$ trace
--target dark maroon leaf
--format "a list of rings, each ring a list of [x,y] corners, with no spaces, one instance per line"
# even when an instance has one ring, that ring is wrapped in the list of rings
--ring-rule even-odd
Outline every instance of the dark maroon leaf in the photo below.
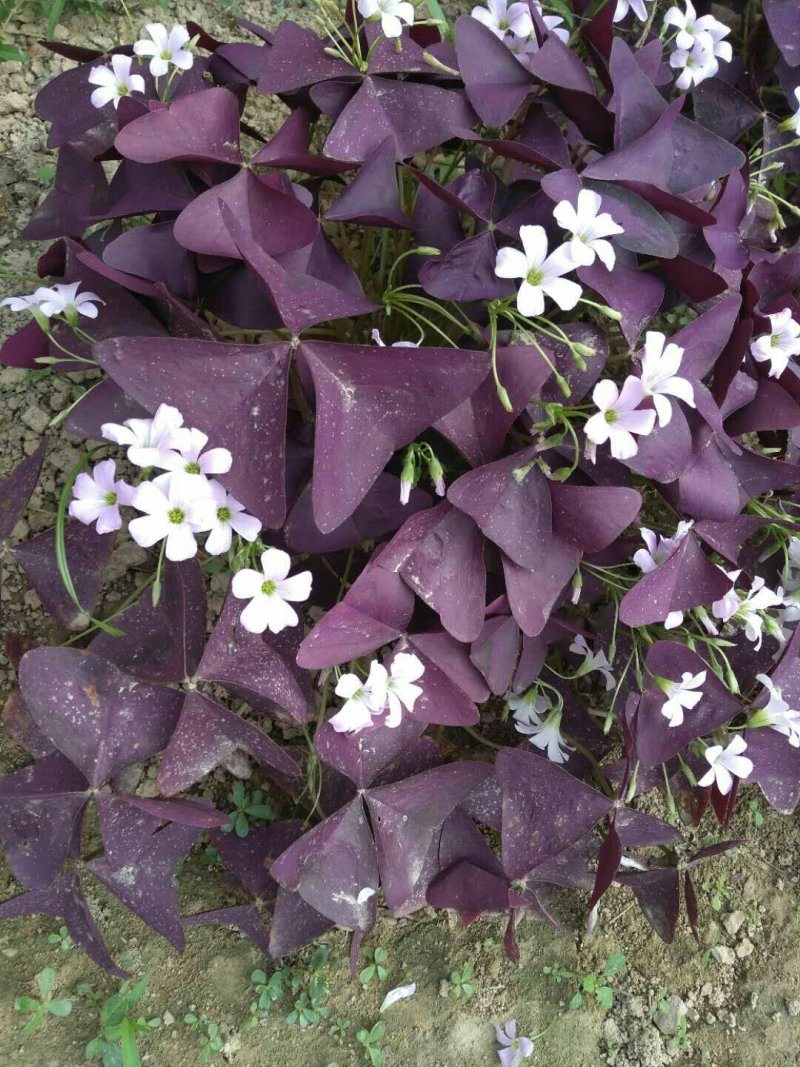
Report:
[[[298,764],[288,753],[253,724],[197,692],[190,692],[186,696],[178,723],[161,759],[158,781],[160,789],[169,795],[186,789],[242,750],[254,757],[280,781],[296,785],[300,778]]]
[[[455,24],[455,41],[459,66],[469,99],[482,121],[489,127],[502,127],[514,116],[533,87],[533,76],[493,32],[477,20],[467,15],[462,15]]]
[[[46,451],[46,441],[42,440],[34,452],[19,464],[6,479],[0,482],[0,542],[7,540],[24,512],[37,483]]]
[[[165,106],[161,106],[127,124],[116,136],[115,146],[122,156],[139,163],[188,162],[214,162],[238,164],[241,158],[239,148],[239,109],[235,95],[225,88],[212,88],[203,92],[201,104],[194,94],[180,98]]]
[[[122,768],[150,758],[164,748],[175,726],[181,705],[180,692],[142,684],[107,661],[91,653],[68,647],[39,647],[27,653],[20,666],[20,682],[25,701],[34,720],[53,742],[81,771],[93,787],[100,787]]]
[[[367,157],[355,176],[336,199],[325,215],[326,220],[338,222],[358,222],[367,225],[406,229],[411,227],[410,219],[401,210],[393,139],[389,138],[375,148]]]
[[[396,760],[420,738],[425,728],[425,723],[405,715],[397,728],[388,728],[380,720],[374,727],[352,734],[338,733],[325,721],[315,733],[314,746],[321,760],[350,778],[359,789],[368,788],[385,768]]]
[[[673,942],[680,912],[679,871],[675,868],[656,869],[626,873],[619,876],[620,883],[629,887],[633,892],[645,918],[660,938],[668,944]]]
[[[163,590],[157,605],[153,605],[152,591],[149,587],[143,591],[136,603],[115,618],[115,626],[123,632],[122,638],[102,633],[92,642],[91,651],[114,663],[121,669],[144,681],[166,683],[183,681],[192,677],[196,672],[205,642],[206,600],[202,570],[195,559],[179,563],[165,562],[163,570]]]
[[[316,394],[316,419],[313,494],[315,520],[323,533],[335,529],[354,511],[395,451],[410,443],[417,435],[468,397],[485,377],[487,362],[486,353],[443,348],[397,349],[303,341],[300,349],[313,377]]]
[[[498,756],[496,765],[498,778],[503,794],[503,819],[502,834],[504,867],[511,878],[521,877],[554,858],[574,844],[610,811],[613,802],[575,778],[565,770],[524,750],[516,749],[503,749]]]

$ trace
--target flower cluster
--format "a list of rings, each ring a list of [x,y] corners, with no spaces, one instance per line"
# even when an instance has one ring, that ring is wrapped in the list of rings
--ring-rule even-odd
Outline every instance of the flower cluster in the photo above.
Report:
[[[527,0],[518,0],[509,4],[507,0],[487,0],[486,6],[475,6],[470,15],[491,30],[493,34],[507,46],[512,54],[525,66],[532,55],[539,51],[539,44]],[[569,32],[563,25],[564,19],[559,16],[543,14],[540,0],[531,0],[547,30],[566,43],[569,39]]]
[[[394,729],[402,722],[403,710],[413,713],[414,705],[424,690],[416,683],[424,675],[424,666],[419,657],[412,653],[398,652],[393,658],[388,669],[375,659],[370,663],[366,679],[362,680],[357,674],[344,673],[338,678],[334,692],[345,701],[340,710],[328,721],[337,733],[357,733],[373,725],[377,716],[382,716],[383,726]]]
[[[115,530],[121,527],[120,506],[129,505],[142,514],[128,522],[129,535],[144,548],[162,542],[167,560],[180,561],[194,557],[198,550],[197,534],[206,533],[205,550],[213,555],[222,555],[230,551],[234,533],[249,543],[257,538],[261,529],[260,521],[246,513],[243,506],[212,476],[228,473],[232,463],[231,453],[225,448],[205,449],[209,438],[199,430],[184,427],[182,414],[173,407],[161,403],[152,419],[130,418],[122,424],[106,423],[102,426],[103,438],[126,447],[127,460],[133,465],[146,471],[159,470],[163,472],[132,487],[115,478],[114,460],[107,460],[97,465],[91,474],[81,473],[76,480],[70,515],[87,524],[96,520],[98,533]]]
[[[174,25],[169,31],[163,24],[156,23],[145,26],[147,36],[134,43],[134,57],[120,54],[111,55],[109,66],[99,65],[91,68],[88,78],[90,84],[97,86],[91,94],[91,104],[99,109],[111,104],[117,110],[120,100],[134,93],[144,94],[146,90],[145,80],[142,74],[133,71],[134,62],[148,60],[149,72],[155,80],[168,74],[172,77],[177,73],[187,71],[192,67],[194,60],[189,32],[184,26]]]

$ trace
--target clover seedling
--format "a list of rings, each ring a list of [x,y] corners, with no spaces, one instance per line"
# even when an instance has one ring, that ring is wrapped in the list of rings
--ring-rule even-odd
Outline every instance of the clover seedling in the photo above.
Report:
[[[386,949],[378,947],[371,954],[368,950],[365,956],[372,961],[360,971],[358,976],[359,980],[363,986],[368,985],[375,977],[380,981],[385,981],[388,976],[388,971],[383,965],[388,959],[388,953]]]
[[[592,972],[582,975],[577,975],[573,972],[563,968],[544,966],[543,973],[556,983],[567,982],[575,982],[578,987],[569,1003],[569,1009],[581,1008],[586,1000],[584,994],[593,995],[600,1006],[605,1010],[609,1010],[613,1004],[614,991],[608,980],[620,973],[625,966],[626,959],[623,953],[615,953],[610,956],[601,972]]]
[[[43,1024],[47,1015],[52,1015],[58,1017],[64,1017],[70,1014],[72,1010],[72,1001],[68,999],[51,999],[51,995],[56,983],[56,970],[48,967],[39,972],[36,976],[36,983],[40,997],[20,996],[14,1001],[14,1008],[17,1012],[30,1016],[22,1030],[23,1036],[29,1036],[39,1029]]]
[[[346,1039],[347,1033],[351,1027],[351,1021],[343,1018],[336,1018],[330,1026],[330,1034],[341,1046]]]
[[[198,1063],[206,1063],[213,1058],[222,1053],[224,1042],[220,1032],[220,1028],[218,1024],[208,1018],[205,1014],[197,1015],[190,1012],[184,1016],[184,1022],[190,1030],[198,1035],[200,1044],[200,1051],[198,1057]]]
[[[241,781],[236,780],[229,796],[230,801],[234,806],[229,815],[229,823],[222,827],[223,832],[235,832],[237,836],[242,838],[246,837],[252,826],[261,825],[266,821],[274,819],[275,815],[269,804],[264,801],[264,793],[259,788],[248,793]]]
[[[62,953],[66,953],[72,948],[74,943],[68,932],[67,927],[62,925],[57,932],[52,932],[47,936],[48,944],[57,945]]]
[[[134,985],[128,980],[123,981],[117,993],[112,994],[100,1007],[101,1034],[90,1041],[86,1048],[85,1055],[88,1060],[100,1059],[104,1067],[138,1067],[140,1060],[137,1036],[150,1033],[161,1025],[161,1020],[158,1016],[148,1020],[141,1016],[133,1017],[133,1010],[149,987],[150,977],[146,976]]]
[[[356,1039],[363,1047],[363,1059],[373,1067],[385,1067],[384,1050],[382,1044],[386,1029],[384,1021],[378,1021],[370,1030],[362,1029],[356,1033]]]
[[[460,970],[454,970],[451,975],[448,985],[449,987],[448,991],[450,996],[456,1000],[462,997],[469,997],[474,994],[476,987],[474,980],[474,965],[471,961],[467,961]]]

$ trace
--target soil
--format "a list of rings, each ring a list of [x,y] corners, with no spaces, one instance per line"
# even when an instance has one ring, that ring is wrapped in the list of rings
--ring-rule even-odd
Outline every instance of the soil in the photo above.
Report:
[[[388,979],[363,987],[349,979],[347,935],[339,931],[323,939],[332,952],[324,973],[329,989],[330,1017],[304,1030],[285,1021],[293,998],[285,997],[252,1031],[243,1029],[253,997],[249,979],[254,968],[273,969],[257,948],[232,929],[189,927],[182,957],[97,886],[90,900],[113,954],[136,975],[152,978],[139,1009],[145,1018],[161,1017],[162,1025],[140,1040],[143,1063],[181,1067],[197,1062],[203,1046],[183,1020],[188,1011],[218,1024],[224,1045],[216,1061],[258,1067],[284,1062],[291,1067],[348,1067],[365,1061],[355,1031],[385,1019],[385,1062],[392,1067],[465,1067],[496,1063],[494,1026],[516,1018],[520,1035],[547,1033],[536,1042],[532,1062],[555,1067],[655,1067],[696,1064],[720,1067],[796,1067],[800,1062],[800,914],[798,894],[799,820],[772,815],[754,791],[744,795],[732,833],[744,840],[740,851],[705,867],[697,880],[705,945],[698,948],[685,925],[667,947],[650,931],[628,893],[617,887],[608,894],[594,935],[581,932],[585,899],[566,893],[556,908],[562,930],[529,920],[519,925],[520,963],[509,962],[502,952],[503,919],[488,917],[466,928],[446,914],[426,910],[399,921],[383,916],[365,948],[386,948]],[[71,996],[80,982],[110,994],[117,985],[73,947],[65,952],[47,940],[59,924],[41,917],[7,922],[0,929],[0,1063],[28,1067],[79,1067],[87,1044],[97,1033],[97,1007],[77,996],[69,1018],[52,1018],[32,1037],[22,1037],[23,1018],[13,1007],[16,996],[34,993],[34,975],[47,965],[56,968],[58,996]],[[32,111],[33,96],[49,77],[68,64],[36,45],[41,27],[18,20],[7,35],[31,52],[31,64],[0,64],[0,204],[0,254],[10,270],[24,274],[34,270],[39,248],[16,237],[46,188],[53,156],[46,148],[46,129]],[[0,477],[9,473],[48,433],[51,443],[40,484],[12,539],[18,542],[52,525],[59,485],[78,454],[73,442],[47,427],[52,417],[73,399],[72,385],[54,376],[0,368]],[[59,638],[18,568],[7,557],[3,575],[4,624],[7,630],[54,640]],[[220,872],[195,855],[186,863],[179,882],[182,910],[188,913],[238,901]],[[111,18],[106,22],[71,16],[58,27],[59,39],[106,46],[131,34],[110,1]],[[599,972],[613,953],[625,953],[625,967],[613,978],[614,1004],[607,1012],[587,993],[583,1007],[568,1007],[582,975]],[[233,33],[233,19],[211,0],[192,4],[172,3],[170,16],[195,19],[213,33]],[[122,542],[109,567],[106,606],[110,607],[143,557],[136,546]],[[474,993],[455,1000],[447,979],[468,960],[475,964]],[[236,3],[234,13],[268,24],[275,22],[268,2]],[[417,994],[378,1014],[386,990],[415,981]],[[691,836],[697,846],[720,837],[709,816]],[[0,751],[0,772],[20,765],[23,753],[7,744]],[[0,896],[4,899],[20,889],[0,865]],[[331,1023],[344,1019],[352,1023],[341,1046],[331,1034]],[[7,664],[0,659],[0,693],[4,698],[13,683]],[[138,23],[163,17],[156,5],[134,11]],[[0,312],[3,337],[20,323],[10,312]],[[556,967],[578,976],[557,982],[543,968]],[[11,278],[4,291],[25,291],[27,278]],[[264,106],[266,119],[278,120],[280,110]],[[302,970],[311,950],[290,963]],[[145,772],[139,792],[148,792]]]

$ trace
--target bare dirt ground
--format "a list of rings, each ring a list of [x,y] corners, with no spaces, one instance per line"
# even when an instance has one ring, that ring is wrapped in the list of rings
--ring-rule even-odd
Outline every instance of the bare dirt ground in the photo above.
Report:
[[[428,910],[404,920],[382,919],[368,946],[386,948],[388,980],[363,988],[349,981],[345,935],[338,931],[324,939],[332,953],[325,972],[331,1016],[305,1031],[284,1022],[293,998],[286,998],[253,1031],[242,1030],[252,1000],[249,977],[254,968],[271,969],[257,949],[231,929],[190,927],[182,957],[97,887],[91,900],[112,952],[138,976],[151,975],[151,984],[139,1007],[146,1018],[161,1017],[164,1023],[140,1044],[144,1063],[181,1067],[197,1062],[202,1046],[182,1018],[189,1011],[219,1024],[224,1044],[217,1061],[252,1067],[284,1063],[293,1067],[350,1067],[365,1061],[354,1032],[376,1022],[383,994],[393,986],[416,981],[417,994],[386,1011],[386,1063],[392,1067],[468,1067],[496,1062],[493,1024],[516,1017],[520,1033],[533,1035],[553,1024],[537,1045],[532,1062],[555,1067],[660,1067],[695,1064],[722,1067],[796,1067],[800,1062],[800,907],[798,896],[800,821],[770,815],[754,792],[744,798],[733,833],[745,840],[740,852],[703,869],[699,890],[705,945],[698,949],[685,926],[670,948],[655,937],[624,890],[612,889],[595,935],[582,934],[583,900],[567,894],[557,911],[565,929],[556,931],[528,920],[519,927],[521,963],[508,962],[501,951],[503,920],[488,918],[465,929]],[[70,996],[82,981],[109,993],[116,985],[75,949],[65,952],[47,941],[57,922],[33,918],[0,926],[0,1063],[28,1067],[78,1067],[88,1041],[97,1034],[97,1009],[78,997],[68,1019],[51,1018],[37,1034],[25,1039],[13,999],[33,992],[33,975],[47,965],[58,970],[58,996]],[[0,256],[11,271],[32,272],[39,250],[16,237],[46,188],[53,155],[45,148],[46,130],[33,111],[32,98],[45,81],[66,64],[34,43],[40,27],[17,23],[9,34],[32,53],[30,65],[0,64]],[[47,432],[51,442],[41,482],[13,540],[21,540],[52,525],[59,485],[76,458],[75,443],[48,429],[49,420],[71,400],[71,386],[61,378],[0,368],[0,476],[7,475]],[[7,560],[3,575],[4,627],[26,635],[59,638],[18,569]],[[601,970],[610,955],[622,952],[626,965],[614,979],[614,1006],[605,1012],[588,995],[584,1007],[568,1009],[576,984],[567,979],[557,984],[543,969],[554,966],[582,975]],[[181,903],[186,913],[236,902],[236,892],[197,856],[186,865],[181,878]],[[105,23],[70,17],[58,29],[61,40],[106,46],[131,35],[123,17]],[[199,4],[173,3],[171,16],[200,22],[213,32],[234,32],[233,21],[211,0]],[[137,546],[123,544],[116,550],[109,573],[109,605],[124,574],[142,562]],[[475,993],[458,1001],[448,995],[447,978],[469,960],[475,964]],[[245,0],[235,12],[270,25],[274,20],[269,4]],[[718,838],[719,830],[708,817],[692,835],[697,846]],[[23,753],[7,745],[0,748],[0,773],[19,765]],[[6,869],[0,866],[0,899],[18,890]],[[336,1019],[352,1023],[342,1046],[329,1031]],[[0,660],[0,696],[5,697],[12,682],[7,664]],[[156,6],[135,11],[138,23],[164,17]],[[26,277],[7,280],[4,292],[27,291]],[[3,337],[19,323],[4,311],[0,321]]]

